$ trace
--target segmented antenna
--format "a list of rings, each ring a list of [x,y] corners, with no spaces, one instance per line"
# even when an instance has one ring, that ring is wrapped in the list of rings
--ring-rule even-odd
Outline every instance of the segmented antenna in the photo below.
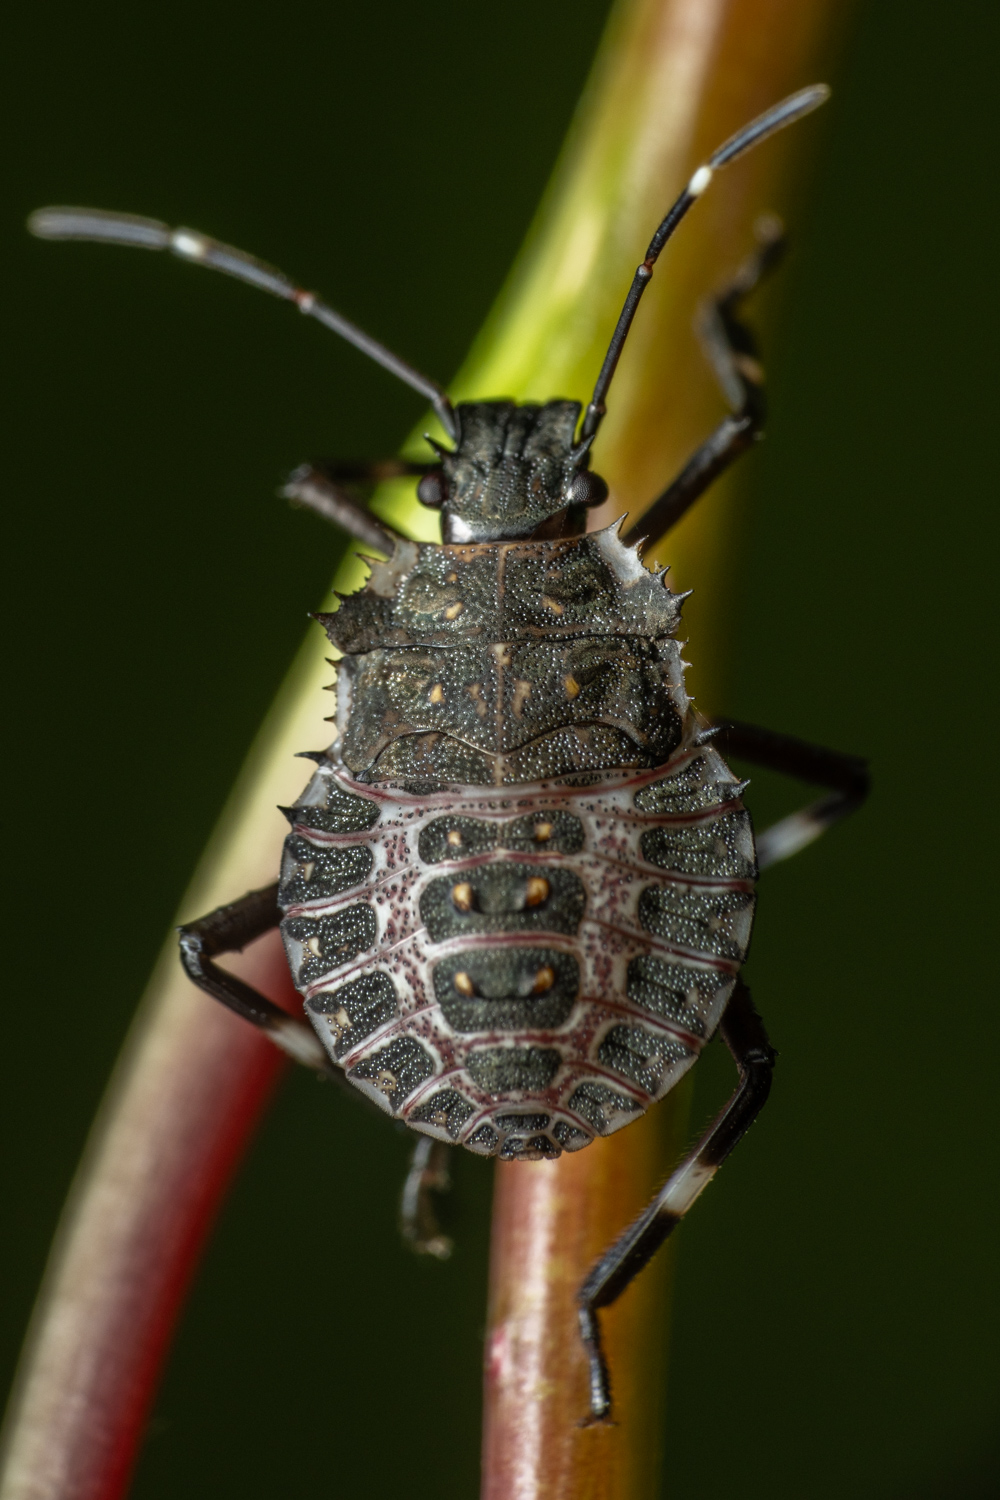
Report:
[[[716,172],[785,126],[801,118],[824,103],[830,96],[830,88],[822,83],[804,89],[786,98],[737,132],[713,153],[705,164],[698,167],[654,234],[643,262],[637,269],[602,365],[581,429],[581,438],[594,437],[606,412],[605,399],[640,299],[653,274],[653,267],[662,250],[690,208],[705,191]]]
[[[174,228],[150,218],[76,207],[48,207],[33,212],[28,220],[28,230],[37,237],[53,240],[83,240],[105,242],[151,250],[167,250],[185,260],[212,268],[296,305],[302,314],[316,319],[429,400],[450,437],[457,440],[458,432],[454,409],[443,389],[313,294],[296,285],[280,271],[242,251],[185,227]]]

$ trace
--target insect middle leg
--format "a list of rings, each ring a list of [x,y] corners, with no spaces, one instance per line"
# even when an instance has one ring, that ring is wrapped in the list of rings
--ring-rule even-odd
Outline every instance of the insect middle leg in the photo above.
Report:
[[[739,1083],[731,1099],[696,1146],[678,1166],[645,1211],[605,1253],[587,1276],[578,1294],[579,1325],[589,1364],[590,1404],[592,1419],[607,1419],[611,1408],[610,1382],[601,1344],[598,1310],[613,1303],[642,1270],[714,1176],[721,1165],[752,1124],[769,1095],[775,1057],[762,1022],[755,1009],[748,988],[739,980],[718,1029],[739,1069]]]
[[[729,283],[704,304],[695,327],[731,411],[693,454],[679,474],[623,536],[624,545],[631,546],[644,537],[662,539],[713,481],[760,438],[765,418],[764,373],[755,336],[740,316],[743,302],[783,257],[787,243],[783,227],[775,216],[764,216],[755,227],[758,245]]]
[[[858,809],[866,799],[870,788],[870,778],[866,761],[862,758],[816,745],[806,741],[741,721],[724,719],[713,724],[714,742],[724,756],[734,755],[762,767],[829,789],[828,794],[773,824],[756,837],[758,867],[763,869],[797,853],[821,835],[836,822]]]

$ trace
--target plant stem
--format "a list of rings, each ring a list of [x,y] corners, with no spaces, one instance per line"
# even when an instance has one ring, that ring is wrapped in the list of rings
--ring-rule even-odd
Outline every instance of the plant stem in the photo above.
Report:
[[[113,1500],[126,1486],[168,1342],[198,1252],[280,1066],[265,1042],[194,990],[180,972],[172,933],[127,1042],[70,1195],[35,1313],[6,1429],[2,1500]],[[523,255],[453,391],[459,397],[586,398],[631,274],[660,215],[694,166],[735,127],[818,74],[847,7],[835,0],[623,0],[614,13],[567,147]],[[486,1389],[484,1493],[491,1500],[602,1497],[630,1500],[655,1489],[665,1324],[665,1255],[605,1320],[622,1425],[580,1428],[585,1406],[572,1294],[596,1253],[631,1217],[679,1151],[684,1102],[663,1105],[641,1124],[555,1164],[501,1165],[497,1177]],[[793,153],[816,132],[804,125],[734,166],[699,206],[659,267],[622,361],[594,460],[613,488],[602,525],[627,509],[640,513],[718,417],[719,399],[698,358],[688,325],[695,302],[743,255],[756,211],[782,206]],[[316,630],[310,636],[263,728],[181,910],[187,919],[275,877],[285,826],[274,806],[294,800],[304,776],[295,751],[325,743],[324,646]],[[699,586],[697,693],[717,699],[718,656],[709,610],[729,535],[726,502],[718,496],[687,517],[670,540],[676,587]],[[238,971],[284,1004],[296,1005],[275,935],[240,957]],[[387,490],[378,502],[385,517],[426,536],[431,517],[414,506],[411,488]],[[337,588],[357,586],[361,569],[353,559],[338,575]]]
[[[823,77],[847,11],[825,0],[632,0],[615,11],[566,150],[523,255],[458,387],[465,395],[503,390],[541,399],[555,390],[586,399],[631,271],[659,217],[698,163],[734,129],[789,92]],[[497,1164],[486,1357],[482,1495],[485,1500],[630,1500],[658,1493],[670,1256],[662,1253],[603,1319],[617,1421],[589,1426],[585,1361],[576,1326],[576,1291],[595,1259],[651,1198],[684,1145],[687,1091],[682,1089],[640,1124],[552,1164]],[[795,158],[816,136],[807,127],[770,141],[715,184],[658,267],[620,366],[593,461],[611,485],[611,498],[593,524],[606,525],[625,510],[640,514],[720,416],[719,398],[694,348],[689,326],[694,306],[742,258],[757,213],[785,206]],[[670,535],[670,561],[680,588],[698,587],[692,626],[698,697],[707,706],[719,701],[720,651],[712,605],[722,597],[730,525],[725,483]]]

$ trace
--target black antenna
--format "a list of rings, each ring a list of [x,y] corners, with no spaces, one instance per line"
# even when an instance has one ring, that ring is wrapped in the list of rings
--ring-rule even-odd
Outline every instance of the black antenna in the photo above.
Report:
[[[455,412],[445,391],[313,294],[297,286],[280,271],[242,251],[184,227],[173,229],[162,222],[143,217],[75,207],[48,207],[33,212],[28,219],[28,231],[42,239],[99,241],[153,250],[168,250],[181,258],[219,271],[295,304],[304,315],[313,317],[429,400],[451,439],[459,437]]]
[[[687,212],[706,189],[716,172],[780,129],[804,116],[825,102],[830,96],[830,88],[822,83],[804,89],[790,96],[741,129],[714,152],[707,162],[696,169],[684,190],[672,206],[654,234],[643,262],[637,269],[602,365],[581,429],[581,439],[592,438],[606,413],[605,399],[640,299],[652,276],[653,267],[663,248]]]

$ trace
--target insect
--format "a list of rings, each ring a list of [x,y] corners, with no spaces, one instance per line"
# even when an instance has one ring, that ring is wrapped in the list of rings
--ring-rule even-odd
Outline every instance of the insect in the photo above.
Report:
[[[826,100],[822,84],[790,96],[737,133],[698,168],[661,223],[633,280],[588,406],[558,397],[541,404],[496,400],[452,404],[444,390],[271,266],[193,231],[99,210],[47,208],[29,220],[35,235],[164,249],[278,295],[345,338],[430,401],[453,446],[434,443],[435,461],[301,467],[284,490],[377,552],[366,586],[319,619],[337,653],[337,735],[292,808],[279,880],[181,928],[181,958],[194,983],[265,1032],[296,1060],[340,1078],[421,1134],[403,1197],[407,1232],[419,1249],[445,1253],[430,1204],[448,1146],[528,1162],[578,1150],[628,1124],[673,1087],[717,1030],[733,1055],[740,1079],[731,1100],[637,1221],[604,1253],[579,1290],[580,1330],[589,1361],[591,1416],[607,1418],[611,1394],[597,1317],[643,1268],[754,1120],[768,1094],[775,1055],[739,971],[748,950],[758,869],[796,852],[864,800],[868,779],[863,761],[730,719],[710,725],[687,698],[677,633],[682,601],[639,558],[641,532],[660,538],[763,429],[763,375],[741,305],[782,252],[780,225],[762,220],[756,252],[708,306],[701,331],[731,411],[631,530],[586,531],[587,510],[605,500],[609,486],[589,465],[611,381],[638,305],[662,248],[720,168]],[[826,788],[828,793],[757,838],[724,751]],[[442,543],[419,544],[387,528],[345,488],[350,481],[413,474],[420,502],[441,512]],[[279,925],[307,1019],[292,1017],[215,962]]]

